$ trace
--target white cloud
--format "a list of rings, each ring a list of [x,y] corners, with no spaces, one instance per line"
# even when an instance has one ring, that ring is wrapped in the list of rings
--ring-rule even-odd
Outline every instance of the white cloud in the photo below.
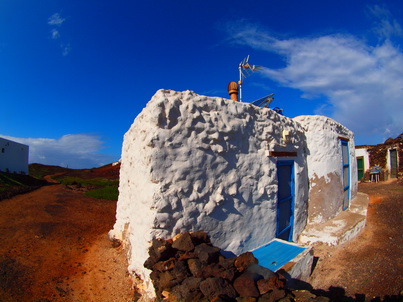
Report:
[[[29,153],[30,163],[40,163],[50,165],[54,165],[72,168],[89,168],[101,166],[117,160],[111,156],[99,152],[103,147],[103,143],[99,138],[99,137],[86,134],[68,134],[57,139],[41,138],[17,138],[4,135],[0,135],[1,137],[24,144],[29,145]]]
[[[61,17],[61,15],[57,13],[55,13],[48,19],[48,23],[51,27],[51,38],[55,40],[60,38],[61,36],[59,28],[65,21],[65,19]],[[66,56],[71,52],[72,48],[70,44],[71,43],[60,43],[60,47],[62,51],[62,56]]]
[[[278,39],[271,34],[264,32],[255,26],[243,24],[242,28],[233,27],[232,37],[234,42],[249,46],[253,48],[279,54],[285,59],[285,67],[277,69],[265,68],[263,72],[265,76],[287,87],[302,90],[304,98],[313,98],[317,96],[326,96],[328,104],[323,104],[317,111],[322,113],[324,109],[334,118],[351,129],[358,135],[377,135],[383,138],[400,134],[403,129],[403,108],[402,104],[403,94],[403,53],[388,40],[376,46],[368,45],[356,37],[344,35],[329,35],[317,37],[282,39]]]
[[[55,13],[50,17],[48,19],[48,23],[49,25],[60,26],[64,23],[65,19],[62,18],[59,13]]]
[[[51,31],[51,35],[52,39],[56,39],[60,37],[60,34],[58,30],[56,29],[52,29]]]

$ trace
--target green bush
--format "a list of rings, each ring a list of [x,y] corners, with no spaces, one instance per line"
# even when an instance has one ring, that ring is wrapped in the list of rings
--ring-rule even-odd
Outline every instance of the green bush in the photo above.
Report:
[[[66,176],[59,179],[60,183],[64,185],[79,185],[91,190],[85,192],[85,195],[91,197],[101,199],[114,200],[118,200],[118,188],[119,180],[112,180],[100,178],[88,179],[83,179],[78,177],[74,177]]]
[[[118,198],[118,185],[116,184],[117,185],[103,187],[101,188],[89,191],[88,191],[84,194],[90,197],[101,199],[113,200],[117,200]]]
[[[88,185],[92,186],[103,187],[110,186],[114,186],[118,184],[118,180],[112,180],[100,178],[88,179],[84,179],[76,177],[72,177],[68,176],[61,179],[60,178],[60,183],[66,185],[74,185],[79,184],[83,186],[88,186]]]

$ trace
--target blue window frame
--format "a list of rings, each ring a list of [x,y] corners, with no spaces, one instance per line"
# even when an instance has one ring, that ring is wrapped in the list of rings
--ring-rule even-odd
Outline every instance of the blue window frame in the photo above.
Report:
[[[294,217],[294,161],[278,161],[277,164],[278,190],[277,214],[276,237],[288,241],[292,241]]]

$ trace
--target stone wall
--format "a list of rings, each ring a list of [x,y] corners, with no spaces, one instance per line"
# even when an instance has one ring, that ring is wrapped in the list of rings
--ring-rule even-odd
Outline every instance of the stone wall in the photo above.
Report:
[[[375,166],[379,166],[384,169],[388,170],[390,175],[391,168],[390,157],[390,150],[393,149],[397,150],[397,156],[398,164],[397,171],[400,176],[403,174],[403,137],[399,137],[395,139],[388,139],[384,144],[380,144],[371,146],[368,146],[368,150],[370,163],[370,167]]]
[[[366,172],[363,181],[370,181],[370,175],[368,169],[374,166],[378,166],[382,168],[382,171],[380,175],[380,179],[381,181],[390,179],[391,169],[391,165],[390,150],[397,150],[397,162],[398,160],[397,174],[398,178],[403,176],[403,134],[402,134],[395,138],[390,138],[386,140],[383,144],[371,145],[362,145],[356,147],[356,153],[357,157],[363,156],[365,165],[364,167]]]
[[[151,278],[156,290],[157,301],[293,301],[315,301],[316,295],[307,291],[292,290],[286,287],[286,278],[281,275],[259,265],[258,261],[250,251],[236,257],[226,258],[220,254],[220,249],[211,245],[210,239],[202,230],[194,233],[184,233],[176,235],[173,239],[164,240],[155,238],[149,250],[150,256],[145,263],[146,267],[152,270]],[[329,301],[329,299],[322,297],[319,301]]]

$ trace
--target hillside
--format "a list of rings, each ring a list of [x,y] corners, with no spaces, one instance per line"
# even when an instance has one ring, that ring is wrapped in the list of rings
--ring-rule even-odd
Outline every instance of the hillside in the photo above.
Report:
[[[29,165],[29,175],[36,178],[41,179],[47,175],[54,175],[56,174],[66,176],[83,178],[84,179],[99,178],[103,178],[113,180],[118,180],[119,178],[120,163],[116,165],[110,164],[98,168],[84,169],[73,169],[65,168],[58,166],[52,166],[34,163]]]
[[[57,166],[53,166],[34,163],[29,165],[29,175],[24,175],[0,172],[0,200],[7,199],[17,195],[29,192],[49,184],[45,179],[46,175],[48,180],[52,179],[52,182],[59,182],[66,185],[71,189],[79,189],[84,192],[102,190],[100,196],[96,191],[95,195],[89,192],[89,196],[117,200],[117,189],[118,185],[120,164],[115,165],[109,164],[98,168],[86,169],[70,169]],[[104,193],[105,189],[108,192]]]
[[[35,178],[28,175],[12,174],[13,173],[0,172],[0,200],[7,199],[19,194],[26,193],[34,190],[38,188],[47,184],[45,180]]]

